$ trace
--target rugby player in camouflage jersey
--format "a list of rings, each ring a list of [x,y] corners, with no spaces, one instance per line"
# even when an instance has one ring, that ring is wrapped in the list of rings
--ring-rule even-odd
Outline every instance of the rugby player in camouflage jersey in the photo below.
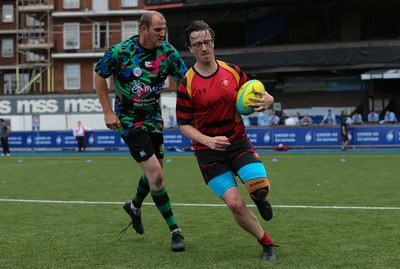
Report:
[[[176,251],[184,251],[184,245],[182,233],[173,214],[169,198],[165,188],[162,169],[164,153],[163,130],[163,121],[160,105],[160,94],[166,80],[170,75],[176,80],[182,79],[187,70],[183,60],[177,51],[169,42],[165,41],[166,23],[164,16],[157,11],[150,11],[143,14],[139,22],[139,35],[132,37],[109,48],[94,68],[97,93],[104,113],[105,124],[110,129],[119,131],[122,138],[128,146],[131,154],[142,169],[144,173],[139,180],[135,194],[132,200],[125,203],[123,207],[131,218],[133,229],[140,234],[144,233],[141,217],[141,208],[143,200],[150,193],[153,200],[166,222],[171,232],[172,239],[171,250]],[[113,110],[109,101],[106,81],[112,74],[116,94],[115,105]]]

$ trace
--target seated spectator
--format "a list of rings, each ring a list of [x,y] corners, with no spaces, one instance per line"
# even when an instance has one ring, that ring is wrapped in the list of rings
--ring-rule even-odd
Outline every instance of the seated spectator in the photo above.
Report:
[[[353,124],[352,118],[348,116],[346,116],[346,121],[345,119],[346,124],[350,126],[351,125]]]
[[[325,113],[321,122],[320,125],[323,125],[325,123],[328,125],[336,125],[336,118],[335,114],[330,110],[332,109],[328,109],[327,113]]]
[[[258,125],[261,126],[267,126],[278,125],[279,123],[279,118],[274,110],[272,110],[269,115],[265,122],[260,119],[262,116],[259,115],[258,118],[258,122],[261,123],[265,123],[265,125]],[[264,113],[260,113],[263,114],[265,117],[265,114]]]
[[[287,120],[287,116],[285,112],[282,112],[280,117],[279,118],[279,125],[284,125],[285,123],[286,118]]]
[[[300,121],[300,125],[303,126],[308,126],[313,124],[313,121],[311,117],[309,117],[306,113],[303,118]]]
[[[170,115],[166,125],[166,128],[176,128],[177,126],[177,122],[174,116],[172,115]]]
[[[342,109],[341,114],[339,118],[340,118],[341,125],[344,122],[349,126],[353,124],[353,122],[352,117],[348,116]]]
[[[299,121],[297,117],[295,117],[292,113],[285,121],[285,125],[288,126],[295,126],[299,125]]]
[[[352,117],[351,120],[352,118],[352,124],[357,125],[364,124],[362,117],[359,113],[355,113]]]
[[[368,121],[368,123],[379,123],[379,116],[375,111],[371,111],[368,115],[367,119]]]
[[[258,112],[257,117],[257,125],[260,126],[267,126],[268,124],[267,125],[268,118],[265,112]]]
[[[295,117],[299,120],[299,123],[302,118],[300,113],[298,112],[297,112]]]
[[[398,121],[397,120],[397,119],[394,113],[395,112],[387,111],[386,111],[385,115],[384,120],[379,123],[391,124],[390,123],[392,124]]]

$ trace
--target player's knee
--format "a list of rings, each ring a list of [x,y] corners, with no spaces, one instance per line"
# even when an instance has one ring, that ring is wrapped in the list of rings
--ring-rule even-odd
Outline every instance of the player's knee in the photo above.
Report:
[[[237,215],[238,214],[242,214],[240,213],[244,210],[245,206],[244,200],[240,197],[235,197],[234,199],[230,199],[225,201],[226,204],[233,214]]]
[[[256,178],[258,179],[253,179],[246,182],[245,186],[247,190],[250,194],[253,199],[262,200],[264,200],[268,194],[270,190],[270,184],[268,180],[268,178]]]

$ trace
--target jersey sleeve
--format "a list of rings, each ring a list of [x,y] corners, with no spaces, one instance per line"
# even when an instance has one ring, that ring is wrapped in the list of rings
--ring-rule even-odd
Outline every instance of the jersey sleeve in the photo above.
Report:
[[[104,78],[107,78],[111,76],[111,75],[115,73],[117,65],[117,61],[119,53],[119,47],[120,46],[116,45],[112,47],[111,47],[105,52],[103,56],[97,63],[94,68],[94,72],[95,72],[100,76]]]
[[[176,116],[178,125],[191,125],[193,120],[193,106],[190,95],[189,94],[187,88],[188,78],[184,77],[181,82],[178,88],[176,106]]]
[[[239,76],[238,87],[238,89],[249,80],[247,75],[237,66],[232,64],[227,64],[236,71]]]
[[[187,71],[187,68],[182,57],[180,55],[178,51],[170,44],[168,44],[171,52],[168,57],[169,63],[170,61],[169,75],[173,77],[175,79],[173,80],[178,80],[182,79]]]

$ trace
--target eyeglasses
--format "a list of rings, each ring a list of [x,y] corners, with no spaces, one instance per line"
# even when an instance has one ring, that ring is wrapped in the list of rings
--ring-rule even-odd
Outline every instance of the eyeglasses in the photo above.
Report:
[[[209,47],[213,44],[213,40],[211,39],[207,39],[201,42],[197,42],[190,45],[192,47],[198,50],[202,48],[202,45],[206,45],[204,46]]]

